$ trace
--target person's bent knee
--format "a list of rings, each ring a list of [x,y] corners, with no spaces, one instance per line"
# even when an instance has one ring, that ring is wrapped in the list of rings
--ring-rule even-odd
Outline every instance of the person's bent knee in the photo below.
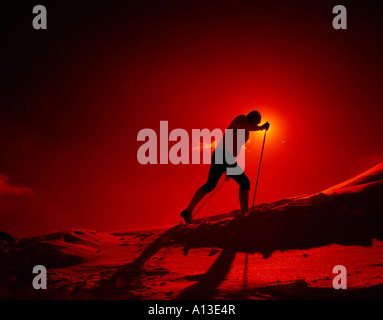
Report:
[[[248,180],[246,181],[245,181],[241,183],[239,188],[240,190],[244,190],[249,191],[250,189],[250,181]]]

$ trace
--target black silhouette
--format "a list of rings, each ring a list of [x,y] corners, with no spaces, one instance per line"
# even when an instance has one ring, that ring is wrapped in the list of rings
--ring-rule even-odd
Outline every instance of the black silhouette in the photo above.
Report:
[[[246,115],[239,115],[232,121],[228,128],[232,130],[225,134],[223,138],[218,144],[216,150],[213,154],[207,182],[201,187],[197,191],[190,202],[187,208],[179,214],[184,218],[186,223],[190,223],[192,219],[194,209],[199,202],[209,193],[215,188],[221,176],[226,172],[227,168],[238,168],[238,163],[235,161],[239,154],[239,151],[243,144],[249,140],[250,133],[248,132],[253,131],[268,130],[270,125],[268,122],[259,127],[261,116],[258,111],[252,111]],[[244,172],[239,175],[228,175],[228,177],[236,181],[239,185],[239,198],[242,216],[248,211],[248,196],[250,188],[250,181]],[[241,129],[245,130],[245,141],[239,145],[237,140],[238,130]],[[223,163],[219,163],[216,154],[217,149],[221,149],[223,152]],[[227,134],[231,134],[232,136],[229,140]]]

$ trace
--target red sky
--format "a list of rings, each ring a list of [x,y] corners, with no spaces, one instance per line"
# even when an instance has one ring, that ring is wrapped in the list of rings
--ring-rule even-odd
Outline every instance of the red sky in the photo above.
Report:
[[[0,191],[0,229],[16,236],[25,236],[72,227],[105,231],[179,223],[178,213],[184,209],[194,192],[207,179],[208,165],[139,165],[136,156],[138,147],[137,132],[144,128],[151,128],[159,132],[160,120],[169,120],[169,129],[218,128],[224,130],[235,116],[257,109],[271,125],[266,144],[257,198],[257,203],[303,194],[318,192],[353,176],[383,160],[382,143],[382,72],[381,17],[379,9],[373,2],[345,3],[348,10],[348,30],[332,29],[332,3],[324,1],[309,4],[305,1],[249,1],[235,2],[221,1],[184,3],[166,2],[139,4],[81,5],[69,3],[64,6],[47,4],[49,19],[47,31],[35,31],[25,19],[15,27],[8,26],[5,37],[0,115],[0,173],[9,179],[10,185],[33,191],[18,195]],[[236,183],[230,180],[198,214],[204,216],[226,212],[239,208]],[[253,133],[246,154],[246,173],[252,182],[251,197],[255,183],[263,133]],[[11,19],[30,18],[30,9],[12,4],[6,18]]]

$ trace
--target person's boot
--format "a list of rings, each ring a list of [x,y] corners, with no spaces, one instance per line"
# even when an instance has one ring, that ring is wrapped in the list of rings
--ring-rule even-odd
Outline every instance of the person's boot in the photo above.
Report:
[[[192,214],[185,209],[185,210],[182,211],[180,215],[185,221],[186,224],[188,224],[192,223]]]

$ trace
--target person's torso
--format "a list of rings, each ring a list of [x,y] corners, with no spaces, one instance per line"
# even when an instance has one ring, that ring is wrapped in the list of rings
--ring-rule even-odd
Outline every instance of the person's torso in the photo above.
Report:
[[[223,137],[219,143],[218,142],[217,148],[220,148],[228,152],[235,157],[238,157],[240,152],[241,147],[249,140],[250,135],[249,131],[245,130],[246,129],[239,129],[235,127],[233,123],[234,123],[235,119],[233,121],[227,129]],[[244,135],[239,133],[240,130],[244,130]]]

